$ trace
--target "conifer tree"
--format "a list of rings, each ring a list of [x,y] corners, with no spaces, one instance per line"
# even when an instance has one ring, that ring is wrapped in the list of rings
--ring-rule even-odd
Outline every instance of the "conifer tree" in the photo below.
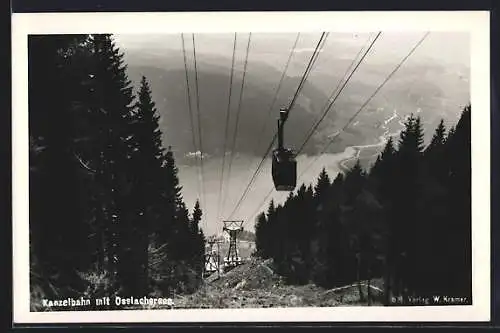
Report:
[[[282,228],[286,228],[291,238],[291,244],[290,245],[294,252],[294,256],[292,257],[291,268],[295,273],[295,278],[298,283],[307,283],[310,274],[311,264],[311,243],[315,226],[315,217],[313,196],[313,192],[309,191],[303,183],[299,188],[296,196],[290,204],[287,222],[289,225]],[[328,176],[325,171],[326,178]]]
[[[192,237],[190,226],[189,212],[184,202],[180,201],[176,208],[176,213],[173,226],[172,231],[169,236],[167,243],[170,249],[170,254],[174,260],[188,261],[191,257],[190,250],[190,246],[192,243]]]
[[[365,173],[362,168],[358,159],[355,164],[347,173],[345,177],[344,186],[344,192],[346,196],[345,199],[345,204],[349,205],[353,205],[356,198],[361,192],[363,188],[365,181]]]
[[[405,123],[405,129],[400,133],[399,148],[395,158],[394,173],[394,186],[391,200],[393,210],[390,214],[390,231],[393,243],[391,253],[394,260],[391,264],[397,272],[397,288],[395,292],[400,295],[406,289],[412,291],[416,282],[416,258],[418,250],[417,239],[417,229],[420,218],[420,211],[422,195],[422,163],[421,159],[423,150],[423,134],[420,119],[410,115]]]
[[[201,221],[203,214],[201,209],[200,206],[199,200],[196,201],[196,202],[193,210],[191,224],[190,223],[191,232],[195,235],[199,233],[201,229],[200,230],[199,224]]]
[[[392,135],[391,137],[389,137],[383,150],[377,157],[376,161],[373,167],[370,172],[370,177],[383,178],[387,175],[381,174],[382,171],[387,171],[391,168],[385,165],[389,163],[395,154],[396,150],[394,146]],[[382,179],[379,180],[382,182]]]
[[[90,263],[87,238],[89,232],[86,217],[84,203],[75,191],[85,176],[80,170],[79,163],[74,157],[75,145],[75,134],[78,130],[79,123],[74,121],[75,109],[73,101],[84,80],[75,58],[80,54],[86,35],[52,35],[50,36],[30,36],[28,40],[29,64],[29,129],[35,154],[30,155],[30,164],[34,172],[30,181],[30,227],[32,252],[37,257],[39,273],[47,277],[58,276],[58,282],[73,289],[79,290],[82,286],[78,281],[77,271],[86,269]]]
[[[427,147],[425,151],[429,152],[432,150],[443,146],[446,140],[446,128],[444,124],[444,120],[442,118],[440,122],[436,129],[434,134],[428,147]]]
[[[268,222],[265,213],[260,213],[257,218],[255,228],[256,246],[257,254],[261,257],[266,259],[270,257],[270,247],[269,240],[270,232],[268,226]]]
[[[164,187],[161,193],[163,210],[162,211],[162,219],[158,221],[158,223],[153,229],[157,236],[158,243],[162,244],[166,244],[170,239],[173,226],[179,213],[179,210],[182,202],[181,193],[182,188],[179,184],[178,174],[178,170],[175,164],[175,160],[170,146],[164,156],[164,162],[161,179],[163,180]]]
[[[99,201],[101,205],[102,219],[99,232],[104,232],[104,236],[107,256],[107,265],[106,269],[110,274],[116,289],[121,288],[123,294],[134,294],[143,292],[138,288],[136,275],[141,273],[129,274],[129,263],[137,260],[137,244],[135,240],[136,232],[134,205],[136,198],[134,198],[134,170],[131,162],[133,153],[131,142],[133,131],[131,126],[134,97],[132,90],[131,83],[128,79],[122,53],[117,48],[110,35],[102,35],[92,35],[91,42],[93,48],[95,64],[93,76],[92,93],[92,123],[99,127],[99,132],[93,138],[94,155],[91,160],[98,175],[97,180],[103,192]]]
[[[157,181],[161,176],[163,160],[163,151],[160,131],[158,122],[159,116],[151,97],[151,89],[144,75],[141,80],[137,101],[131,117],[131,128],[133,135],[130,141],[131,151],[131,167],[133,171],[134,189],[134,200],[131,202],[133,206],[136,224],[133,228],[136,238],[134,245],[135,259],[133,265],[137,270],[137,279],[140,286],[138,293],[144,294],[148,279],[148,251],[150,239],[154,238],[154,226],[158,224],[161,216],[161,196],[162,183]]]
[[[464,109],[452,135],[449,135],[447,142],[448,174],[447,187],[450,194],[448,197],[448,212],[449,230],[446,242],[448,245],[448,260],[449,274],[447,280],[447,286],[451,292],[470,298],[471,284],[471,194],[471,108],[469,103]]]
[[[340,190],[343,184],[344,180],[344,174],[340,172],[339,172],[333,181],[331,185],[332,193],[332,195],[336,196]]]
[[[323,168],[318,178],[317,183],[314,189],[316,198],[325,198],[330,187],[331,183],[330,184],[330,179],[327,173],[325,168]]]
[[[267,212],[267,217],[268,219],[272,219],[276,213],[276,209],[275,206],[274,201],[272,198],[271,200],[268,207]]]
[[[202,210],[201,210],[199,201],[197,200],[193,209],[192,218],[190,222],[190,228],[192,240],[192,263],[199,277],[201,278],[204,267],[205,243],[205,237],[202,230],[199,225],[201,222],[203,214]]]
[[[370,173],[370,179],[375,183],[382,200],[388,211],[391,209],[391,197],[396,190],[396,182],[395,175],[397,171],[396,166],[396,157],[397,152],[393,142],[393,138],[390,136],[382,152],[378,157],[376,162]]]

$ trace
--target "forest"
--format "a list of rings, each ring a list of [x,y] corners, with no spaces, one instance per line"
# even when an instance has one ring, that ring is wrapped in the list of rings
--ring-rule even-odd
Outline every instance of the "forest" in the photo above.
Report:
[[[114,297],[140,297],[152,295],[171,298],[174,293],[192,292],[200,286],[204,264],[204,235],[199,225],[203,214],[198,203],[190,209],[184,202],[172,150],[164,148],[158,124],[159,117],[147,78],[143,77],[136,92],[127,77],[123,55],[113,42],[111,35],[94,35],[65,35],[29,36],[29,115],[30,151],[29,159],[30,209],[30,284],[32,310],[38,310],[42,299]]]
[[[461,297],[472,305],[471,226],[471,189],[470,104],[464,108],[457,124],[447,131],[442,120],[435,130],[431,142],[425,148],[421,119],[413,115],[408,116],[398,142],[390,137],[383,151],[369,170],[363,170],[359,163],[345,173],[340,173],[332,180],[324,168],[314,185],[301,185],[296,194],[290,193],[284,204],[276,205],[271,201],[266,212],[260,213],[256,226],[256,240],[257,254],[264,258],[272,258],[277,271],[291,284],[306,284],[311,282],[329,288],[380,278],[384,281],[384,303],[391,306],[397,298],[398,305],[411,303],[411,299],[438,296]]]

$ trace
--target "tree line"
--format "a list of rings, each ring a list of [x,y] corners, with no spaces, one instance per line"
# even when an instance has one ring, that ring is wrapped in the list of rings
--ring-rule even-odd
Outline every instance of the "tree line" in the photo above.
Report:
[[[370,170],[363,170],[358,161],[347,173],[340,173],[332,180],[324,168],[313,186],[302,184],[296,193],[291,193],[283,204],[277,205],[271,201],[266,212],[259,214],[256,223],[256,238],[257,256],[272,258],[277,270],[291,284],[313,283],[329,288],[381,277],[384,282],[384,303],[389,305],[395,297],[407,301],[411,296],[424,297],[442,296],[466,297],[471,305],[472,297],[471,273],[471,189],[470,104],[464,108],[458,123],[447,131],[442,119],[429,144],[425,147],[421,119],[412,114],[407,118],[397,143],[391,136]]]
[[[143,76],[136,92],[128,79],[123,55],[109,34],[88,35],[53,35],[29,37],[29,61],[30,205],[30,238],[31,288],[32,296],[65,297],[86,295],[92,297],[120,295],[140,297],[157,294],[166,297],[175,292],[192,292],[201,285],[205,238],[199,225],[203,215],[198,201],[190,212],[183,199],[173,152],[164,148],[158,115],[147,78]]]
[[[243,230],[238,233],[237,238],[238,240],[247,241],[255,241],[255,234],[252,232],[247,230]]]

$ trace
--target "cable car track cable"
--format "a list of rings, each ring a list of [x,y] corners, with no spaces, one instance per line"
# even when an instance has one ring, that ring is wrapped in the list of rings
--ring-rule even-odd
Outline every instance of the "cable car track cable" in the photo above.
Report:
[[[231,179],[232,164],[234,160],[234,151],[236,144],[236,139],[238,130],[239,116],[240,118],[242,100],[244,89],[245,79],[247,71],[248,59],[249,52],[252,34],[253,33],[249,33],[246,51],[243,74],[242,78],[241,85],[239,100],[236,114],[235,127],[233,134],[231,153],[228,168],[228,177],[226,185],[228,187]],[[227,191],[223,197],[222,207],[222,211],[224,210],[225,204],[227,197]]]
[[[285,65],[283,69],[281,77],[278,84],[273,98],[265,118],[267,120],[271,114],[272,111],[276,102],[280,91],[287,71],[292,58],[295,52],[296,47],[299,39],[301,35],[299,31],[296,38],[289,55]],[[267,127],[267,121],[265,121],[260,132],[260,134],[258,137],[259,141],[258,142],[257,147],[260,147],[261,140],[264,134]]]
[[[299,177],[299,179],[303,176],[306,171],[319,159],[328,148],[335,139],[339,135],[348,127],[361,112],[366,106],[376,95],[381,89],[399,69],[414,52],[423,42],[431,32],[426,32],[422,38],[417,42],[409,52],[398,64],[385,79],[362,105],[348,121],[341,130],[336,132],[334,137],[330,140],[320,153],[307,168],[303,171]],[[258,207],[252,214],[249,219],[253,218],[258,212],[266,202],[268,198],[273,191],[273,187],[271,189]]]
[[[312,67],[316,61],[319,55],[319,54],[318,50],[323,48],[325,42],[329,35],[329,33],[327,32],[323,32],[319,40],[314,52],[304,73],[302,79],[299,84],[299,86],[290,103],[287,109],[290,110],[292,109],[303,87],[303,85],[306,81],[312,69]]]
[[[328,36],[328,33],[323,32],[318,43],[302,77],[300,81],[293,99],[290,105],[293,107],[296,98],[299,94],[303,87],[304,82],[306,81],[318,57],[319,52],[318,51],[322,49],[326,40],[325,35]],[[264,163],[276,140],[279,133],[275,132],[274,136],[269,145],[265,153],[253,175],[250,181],[244,191],[237,204],[231,214],[230,219],[234,214],[239,208],[241,204],[244,200],[249,190],[262,167],[263,163]],[[291,108],[289,106],[288,111],[290,112]]]
[[[232,93],[233,80],[235,57],[237,37],[237,33],[235,33],[234,36],[233,49],[231,69],[229,87],[228,106],[226,111],[224,140],[223,153],[220,182],[218,199],[217,218],[219,221],[220,217],[221,204],[223,185],[225,164],[226,149],[227,147],[227,140],[229,125],[230,105]]]
[[[335,88],[325,104],[325,107],[338,89],[341,84],[345,79],[348,74],[356,61],[356,60],[362,52],[366,45],[364,45],[358,52],[352,61],[341,80],[338,83],[336,88]],[[264,198],[264,200],[256,207],[258,207],[250,216],[250,217],[254,217],[255,215],[265,203],[268,198],[272,193],[273,192],[273,188],[271,188]],[[300,151],[302,150],[305,145],[305,142],[301,147]],[[272,141],[270,149],[269,147],[268,149],[270,150],[272,146],[273,142]],[[348,81],[352,75],[346,80]],[[380,34],[380,32],[377,36],[377,39]],[[371,45],[370,48],[373,44],[373,41]],[[324,118],[323,116],[320,121]],[[358,62],[359,66],[360,62]],[[369,38],[368,41],[370,40]],[[366,55],[367,51],[365,54]],[[299,178],[301,177],[300,175]]]
[[[269,108],[266,118],[267,119],[270,115],[276,101],[283,82],[288,68],[294,53],[300,37],[301,35],[299,31],[295,40],[285,65],[279,82],[274,96]],[[277,136],[277,132],[267,149],[262,159],[259,163],[249,183],[250,185],[246,188],[242,197],[244,197],[248,191],[257,176],[258,176],[263,164],[265,161],[267,156],[271,150]],[[261,132],[259,136],[259,144],[256,146],[259,147],[260,145],[260,140],[263,136],[266,128],[267,122],[264,122]],[[300,88],[300,82],[298,86]],[[307,73],[305,71],[304,75]]]
[[[182,47],[185,73],[186,83],[187,95],[188,107],[191,132],[193,148],[195,153],[198,151],[196,144],[195,129],[194,125],[192,107],[191,100],[191,96],[189,80],[187,61],[186,53],[185,48],[184,34],[182,32],[181,35]],[[198,160],[196,160],[196,164],[198,169],[198,177],[201,178],[200,171],[200,166]],[[200,182],[198,180],[198,195],[201,196]]]
[[[319,54],[319,50],[323,49],[327,36],[328,38],[329,33],[323,32],[319,40],[300,81],[296,91],[292,100],[288,108],[288,114],[294,106],[296,100],[302,89],[317,59]],[[273,146],[274,142],[275,142],[279,132],[275,132],[274,136],[269,145],[257,168],[256,169],[238,202],[230,215],[230,219],[239,208],[254,181]]]
[[[267,114],[266,119],[268,119],[273,109],[278,96],[282,86],[285,76],[299,40],[301,35],[300,31],[297,35],[285,65],[279,82],[275,92],[275,94],[271,103]],[[257,177],[262,169],[262,165],[265,161],[268,154],[272,148],[276,138],[275,136],[269,146],[266,150],[265,157],[260,162],[255,173],[252,176],[250,182],[254,181],[255,177]],[[267,127],[267,120],[262,127],[259,137],[259,142],[256,147],[260,147],[261,138],[264,136],[265,130]]]
[[[199,97],[198,71],[197,67],[196,52],[195,37],[193,32],[192,37],[193,51],[194,61],[195,77],[196,99],[197,110],[198,126],[199,145],[200,157],[201,179],[201,183],[203,202],[204,207],[206,212],[206,216],[208,215],[206,201],[204,183],[204,170],[203,159],[204,157],[203,152],[202,137],[201,124],[201,120],[199,102],[200,98]],[[204,219],[206,225],[207,218]]]
[[[372,42],[370,44],[368,48],[363,55],[345,81],[337,92],[335,96],[331,102],[327,106],[324,112],[318,121],[312,127],[303,143],[297,152],[297,156],[301,152],[320,124],[324,119],[330,110],[333,105],[337,100],[351,78],[357,70],[373,46],[383,32],[379,31]],[[332,93],[328,100],[330,100],[333,95],[338,88],[342,80],[341,80],[334,91]],[[351,64],[350,68],[363,49],[364,45],[360,50],[360,51]]]
[[[431,32],[426,32],[422,38],[415,44],[409,52],[398,64],[385,79],[370,96],[354,114],[342,128],[338,131],[334,135],[320,153],[313,161],[301,174],[299,177],[300,179],[306,171],[323,155],[328,148],[333,142],[357,117],[361,112],[383,87],[401,67],[406,61],[423,42]]]

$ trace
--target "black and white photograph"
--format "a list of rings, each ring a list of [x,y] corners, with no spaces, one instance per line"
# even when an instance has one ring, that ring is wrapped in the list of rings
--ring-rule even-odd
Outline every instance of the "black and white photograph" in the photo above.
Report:
[[[347,319],[431,320],[450,316],[460,321],[489,317],[489,240],[488,199],[489,145],[489,95],[487,59],[489,37],[474,39],[486,30],[482,16],[471,14],[469,23],[459,24],[467,13],[447,16],[406,16],[394,13],[386,17],[359,13],[348,19],[343,16],[306,16],[308,24],[292,24],[293,13],[275,18],[248,13],[237,25],[238,18],[192,17],[192,28],[186,18],[168,23],[169,17],[115,16],[108,18],[88,14],[80,20],[69,15],[57,24],[58,16],[19,19],[20,52],[13,64],[20,76],[14,78],[14,126],[19,126],[14,172],[20,177],[14,226],[14,282],[21,291],[14,299],[23,314],[41,320],[65,314],[81,322],[78,316],[92,313],[106,322],[115,311],[125,321],[154,312],[155,321],[203,321],[226,320],[259,321],[274,320],[305,321],[314,309],[320,319]],[[200,29],[205,24],[217,24],[217,29]],[[288,28],[272,28],[287,21]]]

